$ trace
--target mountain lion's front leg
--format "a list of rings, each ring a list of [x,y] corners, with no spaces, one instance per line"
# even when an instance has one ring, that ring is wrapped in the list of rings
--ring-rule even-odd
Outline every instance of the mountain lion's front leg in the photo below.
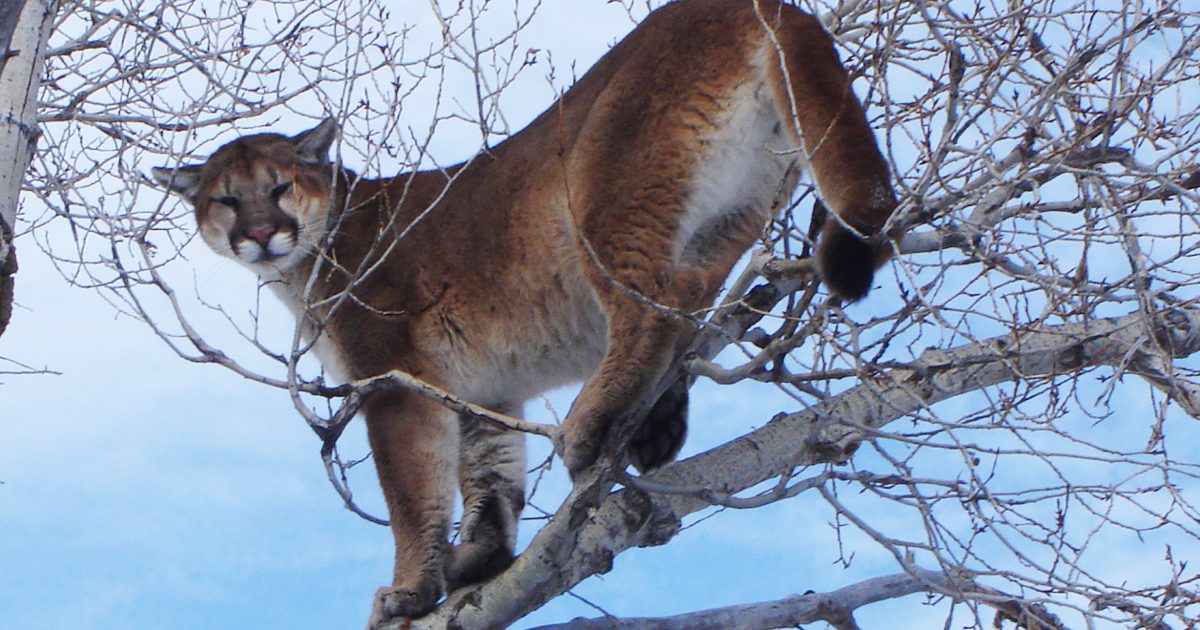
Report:
[[[369,438],[389,514],[396,545],[394,580],[392,586],[378,589],[368,629],[376,628],[392,618],[423,616],[434,608],[445,592],[444,567],[456,488],[459,440],[458,417],[437,404],[403,392],[388,392],[372,397],[367,406],[366,418]]]

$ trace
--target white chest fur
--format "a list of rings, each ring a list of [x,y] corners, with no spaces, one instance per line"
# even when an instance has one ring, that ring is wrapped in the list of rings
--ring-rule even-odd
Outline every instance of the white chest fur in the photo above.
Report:
[[[765,83],[748,83],[737,89],[724,116],[714,127],[714,133],[705,140],[706,149],[694,171],[691,196],[678,230],[674,254],[677,261],[695,263],[709,239],[725,230],[730,222],[750,214],[759,226],[766,221],[780,192],[791,189],[785,182],[797,164],[803,165],[805,161],[783,126],[792,124],[779,115],[773,94]]]
[[[325,372],[326,383],[343,383],[350,380],[350,374],[346,362],[328,334],[323,333],[313,338],[319,328],[314,319],[314,315],[309,314],[306,304],[294,287],[282,280],[271,281],[259,275],[269,285],[276,296],[291,311],[300,327],[302,350],[304,345],[311,344],[311,352],[316,355]]]

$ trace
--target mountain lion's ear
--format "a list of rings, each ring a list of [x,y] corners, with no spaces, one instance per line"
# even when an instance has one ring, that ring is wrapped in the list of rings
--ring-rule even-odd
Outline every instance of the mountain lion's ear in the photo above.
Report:
[[[337,138],[339,133],[339,128],[336,120],[331,117],[324,120],[316,127],[293,137],[293,141],[296,153],[301,160],[309,164],[320,165],[327,163],[329,149]]]
[[[188,199],[192,199],[199,185],[202,165],[189,165],[176,168],[162,167],[155,167],[150,170],[155,182],[161,186]]]

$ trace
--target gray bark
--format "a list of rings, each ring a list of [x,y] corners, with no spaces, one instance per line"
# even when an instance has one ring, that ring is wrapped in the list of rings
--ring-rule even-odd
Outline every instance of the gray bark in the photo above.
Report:
[[[841,630],[850,630],[858,627],[853,618],[853,611],[868,604],[918,593],[951,593],[977,590],[975,585],[966,580],[956,580],[947,575],[917,569],[912,575],[903,573],[870,579],[827,593],[810,593],[789,596],[779,600],[731,606],[659,618],[578,618],[565,623],[538,627],[530,630],[771,630],[789,628],[824,621]]]
[[[43,69],[46,44],[51,29],[55,6],[53,0],[4,0],[0,6],[0,118],[0,147],[5,157],[0,166],[0,336],[4,333],[11,318],[14,284],[13,276],[17,270],[16,256],[13,242],[21,186],[36,144],[37,136],[37,93]]]

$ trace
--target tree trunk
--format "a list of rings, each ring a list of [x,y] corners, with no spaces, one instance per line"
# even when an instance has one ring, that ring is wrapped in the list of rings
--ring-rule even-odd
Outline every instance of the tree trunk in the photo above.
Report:
[[[6,157],[0,160],[0,336],[4,333],[11,316],[14,284],[13,277],[17,269],[16,256],[12,243],[21,186],[37,140],[37,93],[42,72],[47,40],[50,32],[54,10],[54,0],[0,0],[0,149]]]

